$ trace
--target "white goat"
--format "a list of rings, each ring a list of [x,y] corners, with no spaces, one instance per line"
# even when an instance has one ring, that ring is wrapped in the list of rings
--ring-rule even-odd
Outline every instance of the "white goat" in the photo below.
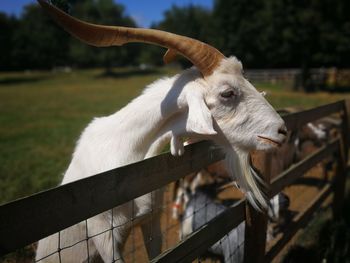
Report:
[[[94,119],[83,132],[78,142],[71,162],[61,184],[64,184],[130,163],[139,161],[156,154],[170,141],[172,155],[181,155],[184,151],[182,137],[214,140],[226,153],[229,170],[235,170],[232,174],[255,207],[266,207],[266,200],[257,185],[248,161],[248,151],[252,149],[270,149],[281,144],[285,137],[286,131],[283,121],[261,94],[242,76],[242,64],[234,57],[226,58],[216,49],[197,40],[157,30],[102,26],[86,23],[68,15],[43,0],[37,0],[65,30],[86,43],[97,46],[121,45],[130,42],[146,42],[160,45],[169,48],[164,60],[170,62],[178,53],[189,59],[196,67],[185,71],[173,77],[159,80],[152,84],[139,96],[121,110],[110,116]],[[160,192],[148,194],[87,220],[87,225],[81,223],[44,239],[39,242],[36,259],[38,260],[65,246],[72,246],[44,259],[49,262],[85,262],[88,256],[98,252],[106,263],[114,260],[123,261],[121,251],[131,227],[130,219],[135,216],[139,219],[132,223],[140,223],[146,241],[153,233],[152,242],[145,242],[150,259],[161,252],[160,216],[144,217],[162,200]],[[106,232],[73,246],[75,242],[104,231]],[[111,221],[115,228],[111,231]]]
[[[203,226],[226,210],[228,207],[216,201],[216,197],[215,188],[209,185],[198,188],[194,193],[189,195],[189,200],[186,208],[185,208],[180,231],[180,239],[186,237]],[[233,229],[207,250],[216,256],[222,256],[223,262],[227,263],[231,262],[234,263],[243,262],[245,226],[245,222],[241,222],[237,227]],[[288,196],[281,192],[275,196],[270,200],[270,204],[268,212],[269,217],[269,221],[266,238],[268,242],[275,237],[275,229],[283,229],[285,221],[288,220],[288,209],[290,201]],[[272,226],[272,222],[276,223],[275,227]]]
[[[181,212],[185,210],[188,202],[190,194],[194,194],[197,189],[205,185],[212,185],[217,184],[221,181],[221,184],[228,183],[230,178],[225,165],[224,161],[219,161],[219,162],[212,164],[196,173],[192,173],[179,180],[174,188],[175,197],[174,195],[174,202],[172,206],[172,219],[179,219]]]

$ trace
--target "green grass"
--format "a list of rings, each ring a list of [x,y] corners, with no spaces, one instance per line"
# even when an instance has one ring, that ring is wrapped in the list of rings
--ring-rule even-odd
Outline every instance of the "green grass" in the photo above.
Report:
[[[267,98],[272,105],[277,109],[287,107],[297,106],[305,109],[325,104],[344,99],[350,98],[350,93],[334,93],[322,92],[308,93],[297,91],[299,92],[291,91],[289,88],[290,85],[283,83],[272,84],[270,83],[255,83],[256,88],[259,90],[263,90],[267,91]]]
[[[91,121],[93,117],[107,115],[114,112],[122,107],[141,92],[145,85],[162,76],[175,74],[174,72],[162,69],[152,72],[138,72],[131,69],[115,70],[115,74],[104,76],[102,70],[77,70],[70,73],[37,72],[25,73],[0,73],[0,204],[55,186],[59,183],[71,157],[75,143],[84,127]],[[306,108],[345,98],[344,94],[339,95],[335,94],[320,93],[310,94],[290,92],[280,84],[256,84],[257,89],[267,91],[267,98],[276,108],[299,105]]]

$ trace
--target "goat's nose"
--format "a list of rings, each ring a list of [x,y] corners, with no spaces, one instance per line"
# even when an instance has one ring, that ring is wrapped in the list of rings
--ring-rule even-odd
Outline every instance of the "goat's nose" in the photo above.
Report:
[[[285,125],[283,123],[283,125],[279,127],[278,132],[278,133],[283,135],[286,136],[287,134],[287,129]]]

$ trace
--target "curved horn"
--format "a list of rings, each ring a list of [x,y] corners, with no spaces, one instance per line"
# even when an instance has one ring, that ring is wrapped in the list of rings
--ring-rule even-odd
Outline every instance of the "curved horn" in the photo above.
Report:
[[[163,31],[151,29],[132,28],[116,26],[110,26],[98,25],[84,22],[69,15],[43,0],[37,0],[40,4],[52,17],[59,24],[69,33],[82,41],[88,44],[99,47],[114,46],[114,45],[119,46],[131,42],[142,42],[160,45],[169,49],[164,58],[165,62],[170,61],[174,58],[176,53],[178,53],[182,55],[192,62],[201,72],[205,76],[210,75],[219,64],[224,57],[224,55],[212,46],[197,40],[187,37]],[[170,58],[168,54],[173,54]]]

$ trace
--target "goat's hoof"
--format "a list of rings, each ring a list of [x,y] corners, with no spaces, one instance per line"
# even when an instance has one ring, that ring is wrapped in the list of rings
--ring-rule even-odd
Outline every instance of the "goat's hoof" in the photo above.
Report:
[[[183,143],[178,137],[174,136],[171,139],[170,146],[170,150],[172,155],[175,156],[179,156],[183,155],[184,151],[184,148]]]

